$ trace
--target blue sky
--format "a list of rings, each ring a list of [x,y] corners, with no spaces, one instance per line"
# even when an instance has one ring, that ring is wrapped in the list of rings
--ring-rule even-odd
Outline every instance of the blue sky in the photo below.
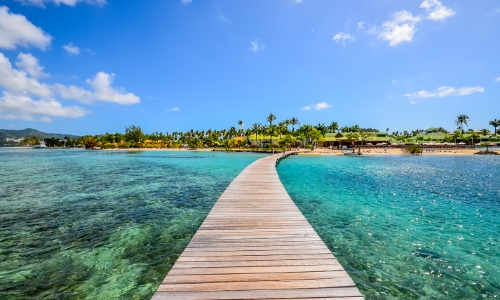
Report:
[[[297,117],[302,124],[337,121],[341,126],[358,124],[362,127],[397,130],[424,129],[435,125],[455,130],[454,119],[459,114],[468,114],[473,129],[489,128],[488,122],[500,116],[500,1],[418,0],[325,1],[313,0],[238,1],[160,0],[137,1],[99,0],[0,0],[0,128],[20,129],[30,127],[45,131],[78,134],[95,134],[120,131],[130,124],[141,126],[145,132],[228,128],[243,119],[246,128],[255,122],[265,123],[266,116],[272,112],[279,120]]]

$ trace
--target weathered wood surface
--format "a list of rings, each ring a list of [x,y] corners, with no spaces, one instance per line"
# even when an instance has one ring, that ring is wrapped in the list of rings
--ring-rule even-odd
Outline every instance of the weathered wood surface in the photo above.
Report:
[[[298,209],[289,196],[281,183],[275,168],[276,162],[280,155],[273,155],[254,162],[236,177],[221,196],[197,232],[155,293],[152,299],[343,299],[364,299],[351,279]]]

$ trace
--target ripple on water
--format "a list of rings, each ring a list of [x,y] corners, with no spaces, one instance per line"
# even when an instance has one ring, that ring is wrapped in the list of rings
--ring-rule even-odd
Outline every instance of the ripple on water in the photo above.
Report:
[[[407,157],[391,156],[387,157],[293,157],[282,162],[278,168],[279,175],[291,197],[330,249],[343,265],[367,299],[479,299],[500,297],[500,181],[500,159],[491,157]]]
[[[0,148],[0,299],[149,299],[198,228],[212,206],[233,178],[249,164],[263,155],[257,154],[230,154],[218,153],[215,159],[211,153],[194,154],[187,152],[146,152],[131,156],[124,152],[95,152],[55,150],[51,152],[30,150],[15,152]]]

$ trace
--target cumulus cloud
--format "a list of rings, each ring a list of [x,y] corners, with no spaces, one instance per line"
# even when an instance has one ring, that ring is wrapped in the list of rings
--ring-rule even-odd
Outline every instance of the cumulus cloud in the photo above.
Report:
[[[71,85],[67,86],[57,83],[53,86],[53,90],[61,96],[61,98],[68,100],[75,100],[81,102],[81,103],[90,104],[93,102],[93,96],[92,92],[83,88]]]
[[[49,34],[45,33],[42,29],[34,25],[23,15],[11,13],[6,6],[0,6],[0,48],[9,49],[14,49],[18,46],[27,47],[31,45],[44,50],[50,45],[52,38]]]
[[[22,70],[14,69],[8,58],[4,56],[4,54],[0,52],[0,86],[9,91],[16,92],[25,92],[33,94],[42,97],[51,97],[51,92],[49,88],[46,84],[41,83],[34,78],[29,77],[27,72]],[[23,61],[22,57],[20,61],[21,66],[25,66],[28,67],[29,63],[25,62],[30,60],[28,59]],[[44,69],[41,67],[31,65],[32,71],[37,70]]]
[[[80,50],[78,46],[76,46],[71,43],[68,44],[63,46],[63,48],[68,54],[73,55],[78,55],[80,54]]]
[[[302,110],[309,110],[313,109],[318,110],[322,110],[333,106],[325,102],[319,102],[321,103],[313,104],[312,104],[308,106],[303,107]]]
[[[325,102],[320,102],[313,106],[314,109],[317,110],[322,110],[328,108],[333,106]]]
[[[93,5],[103,5],[107,3],[106,0],[14,0],[21,3],[24,5],[28,5],[41,7],[45,7],[45,3],[50,3],[54,4],[58,6],[62,4],[65,5],[74,7],[76,4],[81,2]]]
[[[37,58],[30,54],[20,53],[19,52],[17,63],[16,61],[16,66],[20,69],[26,71],[31,77],[35,78],[48,77],[49,75],[48,73],[44,73],[43,71],[44,67],[39,65],[39,62]]]
[[[76,106],[64,106],[55,98],[76,100],[88,104],[98,101],[111,102],[126,105],[140,102],[140,98],[131,93],[126,93],[121,89],[111,87],[113,75],[102,72],[97,73],[95,77],[86,81],[92,86],[93,92],[80,87],[63,85],[59,83],[48,85],[38,80],[42,77],[49,77],[48,73],[43,72],[44,67],[40,66],[38,60],[30,54],[20,53],[16,64],[17,70],[4,55],[0,52],[0,87],[3,91],[3,95],[0,99],[0,118],[39,121],[48,122],[53,117],[61,117],[74,118],[81,117],[89,113],[86,109]]]
[[[442,3],[437,0],[425,0],[421,3],[420,8],[426,9],[427,13],[428,13],[427,18],[435,21],[441,21],[446,19],[454,15],[455,11],[443,5],[442,4]]]
[[[81,107],[73,106],[63,107],[60,102],[52,98],[42,98],[37,101],[33,100],[30,96],[24,94],[5,92],[3,92],[3,97],[0,97],[0,118],[9,119],[14,119],[30,121],[38,120],[44,122],[49,122],[51,121],[50,117],[55,117],[76,118],[81,117],[90,112]]]
[[[464,87],[457,89],[453,87],[442,86],[434,91],[428,91],[424,90],[414,93],[404,95],[410,100],[422,99],[429,98],[442,98],[452,96],[464,96],[469,95],[474,93],[483,92],[485,91],[483,87],[478,86],[472,87]]]
[[[394,13],[391,20],[383,23],[381,27],[381,31],[378,36],[380,39],[389,41],[390,46],[395,46],[401,43],[406,42],[411,42],[416,31],[416,24],[421,21],[421,17],[417,16],[413,16],[409,11],[404,10],[399,12]]]
[[[86,81],[86,82],[92,86],[94,90],[93,97],[94,99],[99,101],[110,102],[125,105],[134,104],[140,102],[140,98],[132,93],[124,93],[122,87],[118,90],[111,87],[112,82],[115,75],[113,74],[109,74],[102,72],[98,72],[95,77]]]
[[[258,52],[260,50],[264,49],[264,45],[260,43],[260,39],[256,39],[258,40],[252,41],[250,43],[250,48],[248,48],[249,51],[254,52]]]
[[[357,25],[358,31],[363,30],[364,30],[365,27],[364,22],[359,22]]]
[[[355,40],[355,38],[348,33],[341,32],[337,34],[332,39],[338,43],[342,43],[343,46],[345,46],[345,42],[347,41],[351,41],[351,42]]]
[[[424,0],[419,7],[427,10],[427,17],[417,15],[415,16],[410,12],[404,10],[394,13],[389,21],[384,22],[379,29],[375,26],[369,29],[366,33],[374,34],[378,34],[378,38],[384,40],[388,41],[390,46],[394,46],[406,42],[412,42],[414,35],[417,30],[417,24],[423,20],[424,18],[435,21],[442,21],[454,15],[455,11],[443,5],[437,0]]]

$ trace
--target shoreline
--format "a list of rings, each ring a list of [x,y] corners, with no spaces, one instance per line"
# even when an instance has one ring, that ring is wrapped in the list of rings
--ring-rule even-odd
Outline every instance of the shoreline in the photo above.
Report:
[[[172,149],[138,148],[109,149],[93,150],[76,148],[49,148],[45,150],[65,150],[100,151],[117,152],[121,151],[134,152],[209,152],[221,152],[244,153],[250,153],[273,154],[268,152],[248,151],[244,149],[238,150],[230,150],[228,151],[220,149],[213,150],[213,148],[203,149]],[[461,156],[472,155],[484,149],[452,149],[424,149],[424,152],[419,155],[426,156]],[[297,154],[305,156],[343,156],[345,152],[351,152],[351,150],[339,150],[321,149],[323,148],[312,151],[309,149],[299,149]],[[371,148],[369,149],[362,149],[361,152],[363,156],[398,155],[402,156],[407,155],[402,152],[400,148]],[[8,149],[42,150],[44,149],[33,149],[30,147],[1,147]],[[500,149],[494,149],[489,151],[500,153]],[[282,151],[276,150],[275,154],[279,153]]]

